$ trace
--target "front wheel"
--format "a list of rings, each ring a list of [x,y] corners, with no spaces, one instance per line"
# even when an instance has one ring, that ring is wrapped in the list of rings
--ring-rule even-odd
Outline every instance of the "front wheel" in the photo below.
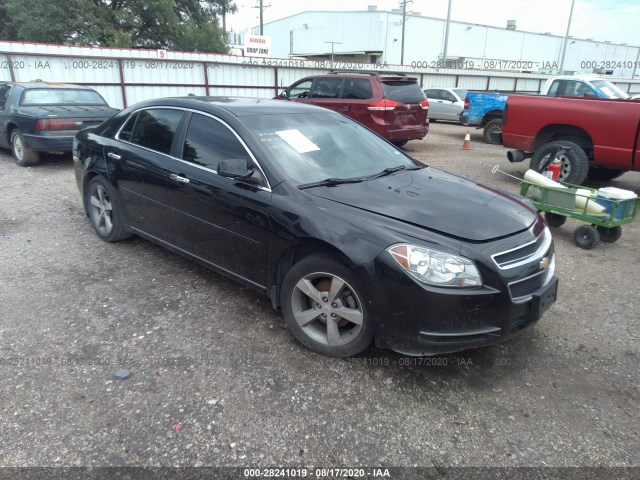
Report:
[[[24,167],[38,163],[40,156],[39,152],[32,149],[25,143],[24,138],[21,132],[17,127],[11,133],[11,150],[17,165]]]
[[[588,158],[584,150],[578,145],[572,142],[566,141],[554,141],[543,145],[535,151],[531,159],[530,168],[535,171],[541,173],[547,170],[548,166],[555,161],[560,162],[560,171],[558,181],[576,184],[582,184],[586,178],[589,166]]]
[[[366,349],[372,342],[374,333],[372,320],[369,315],[365,292],[352,271],[328,255],[313,255],[305,258],[293,266],[284,279],[281,290],[281,302],[283,315],[291,332],[306,347],[318,353],[333,357],[347,357],[355,355]]]
[[[115,195],[111,186],[106,180],[99,176],[92,178],[85,191],[85,201],[86,209],[93,227],[96,232],[101,239],[108,242],[113,242],[121,240],[132,235],[125,230],[120,219],[120,213],[117,206]]]
[[[498,145],[501,144],[502,120],[500,119],[493,119],[488,122],[485,126],[483,132],[483,137],[485,142],[489,144],[494,144]]]

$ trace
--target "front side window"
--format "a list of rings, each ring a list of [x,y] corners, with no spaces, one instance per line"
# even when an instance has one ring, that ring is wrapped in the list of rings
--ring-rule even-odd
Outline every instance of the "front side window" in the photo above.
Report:
[[[312,79],[308,79],[293,85],[290,90],[289,94],[289,98],[307,98],[309,95],[313,81]]]
[[[209,117],[197,114],[193,114],[189,124],[182,152],[182,159],[217,171],[219,162],[227,159],[240,158],[244,159],[251,165],[251,158],[246,150],[231,130],[221,123]]]
[[[174,136],[183,114],[181,110],[165,109],[150,109],[139,112],[132,132],[130,141],[138,145],[166,154],[170,154]]]

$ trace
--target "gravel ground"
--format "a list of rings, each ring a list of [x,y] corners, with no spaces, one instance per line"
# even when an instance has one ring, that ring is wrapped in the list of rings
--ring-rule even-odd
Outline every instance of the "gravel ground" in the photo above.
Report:
[[[626,224],[621,240],[585,251],[573,245],[574,220],[554,231],[560,281],[559,299],[536,327],[508,343],[458,354],[416,359],[373,348],[354,359],[326,359],[301,347],[288,332],[282,318],[272,310],[268,299],[138,237],[112,245],[99,241],[83,213],[70,157],[52,157],[29,169],[16,166],[7,151],[0,150],[0,399],[0,467],[101,466],[411,466],[434,467],[439,471],[458,466],[636,467],[640,465],[638,342],[640,223]],[[434,123],[426,140],[410,142],[405,150],[431,165],[510,191],[518,191],[518,180],[490,171],[495,164],[511,175],[522,176],[527,164],[508,164],[503,147],[483,144],[479,131],[471,130],[473,151],[460,150],[466,127]],[[640,173],[627,173],[608,184],[640,192]],[[113,374],[124,367],[131,372],[126,380],[117,380]]]

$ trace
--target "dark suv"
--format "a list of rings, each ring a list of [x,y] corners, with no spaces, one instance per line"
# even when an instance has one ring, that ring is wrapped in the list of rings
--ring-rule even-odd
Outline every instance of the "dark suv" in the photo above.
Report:
[[[326,74],[306,77],[298,81],[282,92],[278,98],[311,104],[331,109],[348,116],[364,125],[400,147],[413,139],[422,139],[428,133],[429,123],[427,116],[429,104],[416,79],[399,73],[359,71],[355,72],[336,71]]]

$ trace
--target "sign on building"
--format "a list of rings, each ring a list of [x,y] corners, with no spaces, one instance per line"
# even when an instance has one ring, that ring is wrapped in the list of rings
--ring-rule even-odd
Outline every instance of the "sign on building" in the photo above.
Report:
[[[245,49],[245,56],[266,57],[271,57],[271,37],[267,36],[264,36],[249,34],[245,35],[245,39],[244,43]]]

